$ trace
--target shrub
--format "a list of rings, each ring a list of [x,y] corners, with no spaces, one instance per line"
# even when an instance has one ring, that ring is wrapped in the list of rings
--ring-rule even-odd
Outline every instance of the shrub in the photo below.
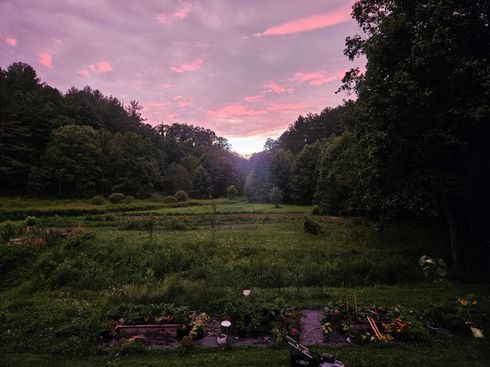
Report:
[[[273,187],[269,194],[270,201],[274,204],[276,208],[280,206],[279,205],[283,198],[283,195],[281,191],[278,187]]]
[[[111,194],[109,197],[109,201],[114,204],[117,204],[122,203],[125,198],[125,195],[121,193],[111,193]]]
[[[9,221],[6,221],[0,228],[0,236],[2,240],[7,241],[14,237],[19,233],[19,229],[17,225]]]
[[[183,202],[183,201],[187,201],[189,198],[188,194],[183,190],[180,190],[176,192],[175,195],[174,195],[177,200]]]
[[[176,197],[174,196],[165,196],[162,200],[163,203],[174,203],[178,201]]]
[[[124,198],[123,202],[128,204],[134,201],[135,200],[134,196],[128,195]]]
[[[101,195],[97,195],[92,197],[91,202],[94,205],[103,205],[105,202],[105,200],[103,196]]]
[[[161,195],[157,193],[152,193],[150,197],[151,201],[157,202],[161,201],[162,197]]]
[[[236,185],[232,185],[227,188],[227,197],[229,200],[233,200],[237,197],[238,193],[238,191],[235,186]]]
[[[25,225],[28,226],[32,226],[36,225],[37,221],[36,217],[34,216],[30,216],[26,217],[25,221]]]
[[[311,213],[313,215],[321,215],[322,213],[322,212],[321,208],[317,205],[316,205],[314,206],[313,207]]]
[[[307,234],[308,233],[316,235],[322,233],[322,229],[319,223],[318,223],[309,216],[307,215],[304,220],[304,230]]]

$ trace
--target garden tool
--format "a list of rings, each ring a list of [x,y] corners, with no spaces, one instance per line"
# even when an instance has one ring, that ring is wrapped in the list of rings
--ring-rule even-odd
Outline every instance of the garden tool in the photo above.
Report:
[[[311,350],[298,342],[294,339],[286,335],[286,340],[290,348],[291,362],[292,367],[302,366],[321,367],[344,367],[343,363],[337,360],[330,354],[326,353],[320,354],[316,352]]]

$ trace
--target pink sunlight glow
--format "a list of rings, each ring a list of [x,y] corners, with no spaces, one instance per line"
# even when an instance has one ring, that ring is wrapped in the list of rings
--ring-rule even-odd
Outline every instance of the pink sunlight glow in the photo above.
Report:
[[[173,65],[169,67],[170,70],[176,73],[182,73],[199,70],[204,62],[204,57],[201,57],[189,63],[183,63],[179,65]]]
[[[47,52],[42,52],[38,54],[39,62],[44,66],[48,68],[52,68],[53,67],[52,63],[52,59],[51,55]]]
[[[271,27],[260,33],[254,34],[258,37],[265,36],[274,36],[291,34],[304,32],[337,25],[337,24],[345,22],[351,19],[350,15],[351,11],[350,6],[333,11],[322,14],[318,14],[286,22],[276,26]]]
[[[17,44],[17,40],[14,38],[12,38],[8,37],[4,38],[5,43],[12,47],[15,47]]]
[[[314,86],[318,86],[334,81],[342,79],[345,74],[345,71],[340,71],[334,74],[330,74],[324,71],[319,71],[315,72],[311,72],[307,73],[303,72],[296,72],[292,78],[293,81],[302,82],[307,82]]]
[[[113,71],[113,69],[111,65],[108,61],[102,61],[97,63],[89,65],[90,70],[91,70],[97,74],[106,73]]]

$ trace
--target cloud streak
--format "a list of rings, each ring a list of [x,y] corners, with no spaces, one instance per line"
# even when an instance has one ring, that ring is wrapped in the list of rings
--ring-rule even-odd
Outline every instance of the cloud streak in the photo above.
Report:
[[[337,10],[321,14],[316,14],[286,22],[269,28],[262,32],[254,34],[258,37],[267,36],[276,36],[292,34],[310,31],[322,28],[334,26],[340,23],[350,20],[351,7],[346,7]]]

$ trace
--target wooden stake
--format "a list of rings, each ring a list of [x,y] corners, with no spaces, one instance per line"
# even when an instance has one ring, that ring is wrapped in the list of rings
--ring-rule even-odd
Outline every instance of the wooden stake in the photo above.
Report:
[[[357,301],[356,295],[354,292],[354,301],[355,313],[357,319],[358,316]]]

